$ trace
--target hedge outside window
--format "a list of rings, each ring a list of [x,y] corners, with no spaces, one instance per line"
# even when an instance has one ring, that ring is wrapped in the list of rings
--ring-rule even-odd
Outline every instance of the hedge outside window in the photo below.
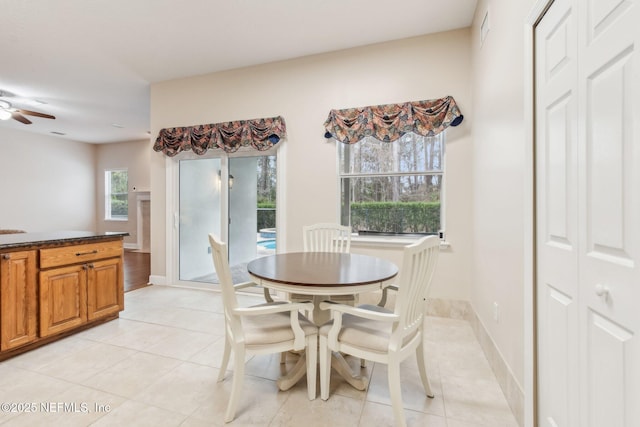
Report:
[[[339,173],[341,188],[341,221],[343,225],[350,225],[353,231],[359,234],[437,234],[441,229],[444,169],[444,132],[432,136],[423,136],[412,133],[406,133],[393,143],[383,142],[372,137],[367,137],[354,144],[338,143]]]
[[[128,171],[125,169],[120,169],[116,170],[105,170],[105,220],[128,220]]]

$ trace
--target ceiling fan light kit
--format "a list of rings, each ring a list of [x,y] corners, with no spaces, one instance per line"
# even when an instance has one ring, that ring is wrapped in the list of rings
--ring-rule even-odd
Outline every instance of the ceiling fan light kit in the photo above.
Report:
[[[7,110],[10,106],[8,102],[0,100],[0,120],[7,120],[11,118],[11,112]]]
[[[0,120],[7,120],[11,118],[24,124],[31,124],[32,122],[23,115],[28,115],[38,117],[50,119],[55,119],[55,116],[51,115],[34,111],[16,108],[15,109],[9,101],[0,100]],[[4,96],[10,93],[0,90],[0,96]]]

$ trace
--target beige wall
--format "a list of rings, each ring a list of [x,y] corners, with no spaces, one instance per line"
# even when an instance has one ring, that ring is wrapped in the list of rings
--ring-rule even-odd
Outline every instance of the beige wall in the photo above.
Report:
[[[8,228],[23,229],[29,232],[67,230],[94,230],[96,214],[95,199],[95,178],[96,156],[95,146],[56,137],[0,128],[0,174],[2,193],[0,204],[0,228]]]
[[[473,283],[471,297],[473,307],[520,385],[524,383],[524,270],[526,197],[531,195],[524,186],[529,181],[525,175],[528,169],[525,163],[524,80],[524,37],[525,19],[534,2],[530,0],[519,1],[507,0],[479,0],[472,29],[473,95],[473,172],[471,193],[473,197],[473,258],[472,271]],[[490,33],[482,45],[480,39],[480,24],[488,8]],[[494,320],[494,302],[499,304],[498,322]]]
[[[131,192],[129,202],[132,207],[130,222],[104,222],[104,170],[110,168],[128,168],[130,192],[135,185],[139,190],[150,189],[150,175],[149,158],[151,154],[151,145],[149,140],[97,145],[9,129],[0,129],[0,168],[3,185],[3,194],[0,212],[0,228],[15,228],[33,232],[42,231],[77,230],[102,231],[126,231],[132,235],[125,238],[125,243],[136,243],[136,193]]]
[[[338,201],[335,142],[324,140],[323,123],[330,109],[430,99],[451,95],[456,99],[464,115],[471,117],[470,35],[467,29],[454,31],[246,68],[154,84],[151,89],[151,132],[154,139],[162,128],[282,115],[287,123],[288,140],[283,142],[286,153],[282,167],[286,181],[284,188],[286,199],[280,207],[287,229],[284,246],[289,251],[302,249],[301,229],[304,224],[325,221],[338,221]],[[458,299],[469,299],[471,252],[471,155],[470,123],[464,121],[461,126],[447,130],[447,237],[453,246],[442,255],[433,290],[433,296]],[[165,155],[153,153],[151,157],[152,217],[152,276],[164,277],[166,270],[166,236],[167,208],[165,203],[166,181]],[[374,248],[377,253],[395,260],[399,251]]]
[[[133,247],[138,243],[137,226],[137,197],[141,191],[150,191],[150,164],[149,160],[152,145],[149,140],[142,140],[118,143],[97,145],[96,187],[95,189],[97,210],[96,215],[97,232],[112,231],[128,232],[129,236],[125,237],[124,242],[125,246]],[[129,213],[127,221],[105,221],[105,171],[111,169],[128,169]]]

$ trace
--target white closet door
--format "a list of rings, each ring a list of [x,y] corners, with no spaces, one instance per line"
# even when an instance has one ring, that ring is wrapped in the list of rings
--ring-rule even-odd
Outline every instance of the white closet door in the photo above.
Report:
[[[580,426],[640,426],[640,347],[639,343],[640,323],[640,83],[640,2],[628,0],[591,0],[579,2],[578,131],[579,143],[579,223],[580,227],[579,274],[580,291],[579,300],[581,395]]]
[[[578,211],[578,150],[577,113],[578,104],[577,65],[577,16],[574,2],[569,0],[556,0],[536,29],[536,139],[537,273],[539,400],[540,425],[547,427],[580,427],[575,415],[579,405],[578,326],[578,252],[579,248]]]
[[[539,421],[542,426],[629,427],[640,426],[640,229],[640,60],[637,52],[640,41],[640,5],[637,0],[555,0],[536,29],[537,300],[538,305]]]

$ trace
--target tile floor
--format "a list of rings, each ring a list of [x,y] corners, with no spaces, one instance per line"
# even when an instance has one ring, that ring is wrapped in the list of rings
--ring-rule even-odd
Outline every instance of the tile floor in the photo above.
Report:
[[[188,427],[224,425],[223,418],[230,389],[231,371],[223,383],[216,383],[223,347],[223,318],[220,294],[214,292],[154,285],[125,294],[126,309],[118,319],[0,363],[0,402],[17,404],[10,408],[21,412],[11,412],[3,405],[0,414],[0,426],[183,426]],[[411,426],[453,427],[518,426],[467,321],[430,317],[426,321],[426,348],[430,378],[436,397],[431,399],[426,398],[421,387],[415,360],[409,359],[403,365],[403,397],[407,422]],[[243,397],[232,426],[393,426],[393,417],[387,390],[386,366],[369,362],[363,372],[370,380],[368,391],[357,391],[334,375],[330,400],[308,400],[304,381],[286,393],[278,391],[275,382],[281,371],[295,362],[295,356],[289,355],[287,365],[279,365],[279,355],[252,357],[247,363]],[[241,304],[260,302],[260,296],[242,296]],[[359,367],[359,360],[349,359],[354,368]]]

